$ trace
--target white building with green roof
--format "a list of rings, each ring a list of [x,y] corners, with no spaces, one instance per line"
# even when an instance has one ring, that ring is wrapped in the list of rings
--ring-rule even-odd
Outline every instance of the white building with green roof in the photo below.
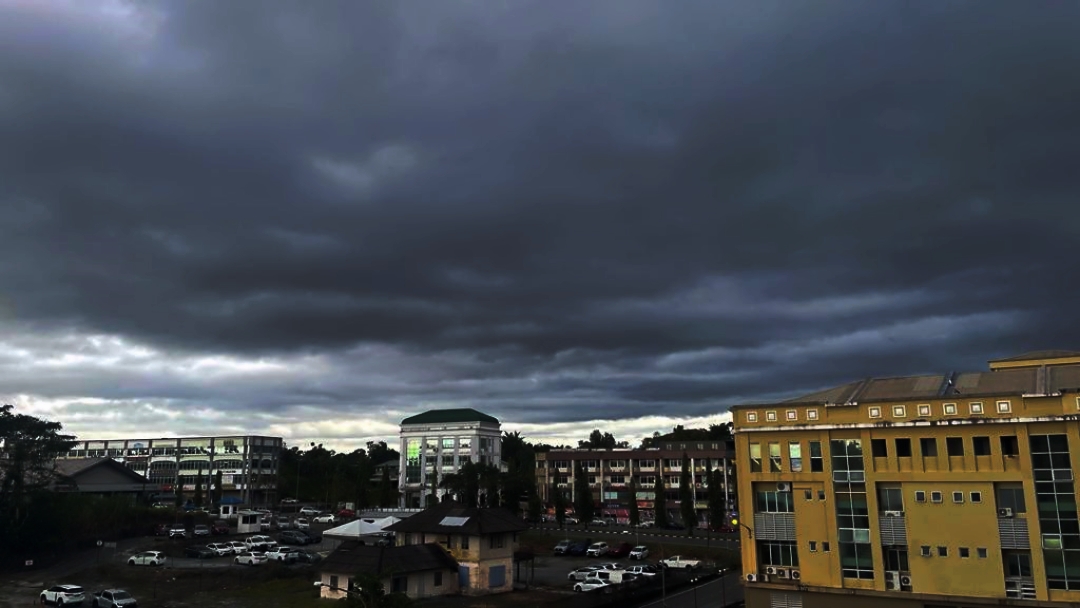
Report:
[[[400,426],[401,457],[399,482],[400,506],[404,508],[418,508],[423,506],[425,494],[430,492],[431,477],[437,472],[439,480],[446,474],[456,473],[466,461],[501,466],[501,427],[498,419],[471,408],[431,410],[403,419]]]

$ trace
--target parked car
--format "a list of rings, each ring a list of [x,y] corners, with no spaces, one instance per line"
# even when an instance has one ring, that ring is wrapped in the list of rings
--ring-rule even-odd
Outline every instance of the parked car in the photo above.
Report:
[[[154,526],[154,536],[167,536],[169,532],[171,526],[167,524],[158,524]]]
[[[573,589],[576,592],[585,592],[602,590],[610,585],[609,582],[597,577],[588,577],[581,581],[574,584]]]
[[[618,558],[627,557],[635,546],[630,543],[624,542],[615,547],[610,549],[608,555],[609,557]]]
[[[297,499],[291,498],[285,498],[281,500],[282,505],[283,504],[294,504],[298,502]]]
[[[586,555],[590,557],[600,557],[605,555],[609,552],[609,548],[606,542],[598,542],[591,545],[587,548]]]
[[[356,517],[355,511],[348,509],[341,509],[337,514],[337,518],[347,519],[351,519]]]
[[[567,516],[564,520],[564,524],[567,525],[577,525],[580,523],[578,519],[574,517],[571,517]]]
[[[75,585],[64,584],[54,586],[42,591],[39,597],[40,604],[52,604],[58,606],[62,606],[84,602],[85,598],[84,591],[82,587]]]
[[[331,514],[323,514],[325,515],[320,515],[313,518],[312,521],[319,524],[332,524],[336,522],[336,517]]]
[[[638,527],[641,528],[654,528],[655,526],[655,521],[650,520],[648,521],[642,521],[640,522]]]
[[[614,571],[618,571],[623,569],[622,565],[618,563],[611,562],[609,563],[603,563],[596,566],[599,571],[607,571],[609,572]]]
[[[310,530],[310,521],[306,518],[301,517],[295,519],[294,522],[295,528],[299,530]]]
[[[593,526],[598,526],[605,527],[609,525],[607,521],[601,518],[598,518],[591,521],[588,525]]]
[[[170,526],[168,533],[168,537],[171,539],[180,538],[187,538],[187,531],[185,525],[181,523],[177,523]]]
[[[273,526],[273,520],[268,517],[261,517],[260,520],[260,531],[270,531]]]
[[[643,545],[638,545],[631,550],[629,554],[629,558],[633,560],[641,560],[647,558],[649,554],[649,551],[647,547]]]
[[[248,550],[247,546],[243,542],[237,541],[229,541],[223,544],[230,546],[234,554],[238,554]]]
[[[128,566],[135,566],[139,565],[146,566],[164,566],[167,560],[166,556],[161,551],[144,551],[131,556],[127,561]]]
[[[571,545],[567,552],[569,555],[576,556],[584,556],[590,545],[585,542],[578,542]]]
[[[214,535],[226,535],[230,534],[231,529],[229,523],[224,520],[217,520],[211,527],[211,533]]]
[[[243,542],[248,551],[265,551],[277,545],[277,542],[267,536],[256,535],[246,538]]]
[[[643,577],[650,577],[655,576],[658,572],[657,567],[650,565],[634,565],[626,568],[626,571],[637,574]]]
[[[304,507],[299,510],[300,515],[307,516],[314,516],[320,513],[317,509],[310,507]]]
[[[233,547],[228,544],[224,543],[211,543],[205,546],[212,551],[218,556],[231,555],[235,553]]]
[[[211,535],[211,530],[209,526],[200,524],[201,525],[195,525],[193,531],[193,535],[196,537],[203,537]]]
[[[568,580],[575,581],[582,581],[600,569],[596,566],[586,566],[584,567],[578,568],[572,571],[568,575]]]
[[[312,564],[318,563],[324,558],[318,552],[296,549],[297,561],[301,563]]]
[[[253,551],[248,551],[237,555],[234,559],[234,563],[238,565],[246,565],[255,566],[265,563],[268,559],[263,552]]]
[[[283,516],[279,516],[275,521],[278,528],[283,530],[288,529],[293,527],[291,520],[287,517]]]
[[[553,551],[555,555],[564,555],[568,553],[569,549],[573,543],[567,539],[558,542]]]
[[[660,565],[667,568],[671,568],[691,570],[700,566],[701,562],[700,560],[692,559],[677,555],[660,561]]]
[[[277,561],[287,563],[294,563],[299,560],[298,550],[295,548],[287,546],[279,546],[266,552],[265,555],[269,561]]]
[[[303,532],[298,530],[289,530],[281,532],[278,536],[279,543],[293,545],[306,545],[311,543],[311,538]]]
[[[92,600],[92,608],[137,608],[137,601],[127,591],[120,589],[107,589],[95,593],[91,596]]]

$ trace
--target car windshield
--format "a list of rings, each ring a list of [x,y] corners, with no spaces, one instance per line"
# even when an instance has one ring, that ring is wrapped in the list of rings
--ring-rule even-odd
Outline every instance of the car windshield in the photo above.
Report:
[[[114,600],[120,600],[127,599],[131,598],[131,595],[125,591],[115,591],[112,595]]]
[[[64,591],[68,593],[79,593],[83,592],[83,588],[76,586],[68,586],[63,588]]]
[[[642,551],[646,549],[646,547],[642,546],[641,546],[634,547],[633,551]]]

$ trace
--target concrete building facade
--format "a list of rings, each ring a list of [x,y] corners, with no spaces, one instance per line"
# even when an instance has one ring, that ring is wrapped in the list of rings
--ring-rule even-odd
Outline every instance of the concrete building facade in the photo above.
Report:
[[[654,490],[656,478],[663,475],[665,491],[664,504],[674,521],[679,519],[679,493],[683,454],[688,457],[693,474],[693,494],[700,522],[707,522],[707,477],[710,471],[719,470],[723,473],[724,492],[729,511],[736,508],[737,488],[734,481],[735,467],[728,443],[724,441],[665,442],[660,448],[596,450],[588,449],[555,450],[536,454],[537,489],[542,500],[549,505],[554,501],[551,491],[553,484],[564,491],[571,505],[576,498],[574,478],[577,463],[581,463],[588,480],[598,514],[626,523],[630,502],[636,500],[642,522],[654,519],[657,502]],[[632,479],[637,483],[637,496],[631,496],[630,484]]]
[[[989,371],[859,381],[784,402],[733,407],[740,495],[742,557],[747,606],[909,608],[1008,605],[1025,606],[1062,606],[1080,603],[1080,522],[1074,473],[1080,469],[1080,352],[1045,351],[991,362]]]
[[[163,494],[193,493],[199,470],[203,475],[204,493],[212,484],[219,470],[222,475],[222,496],[230,501],[253,506],[268,506],[278,503],[277,490],[279,458],[284,444],[282,438],[259,436],[213,436],[200,437],[133,439],[81,440],[68,452],[57,459],[112,458],[160,487]]]
[[[467,462],[501,466],[501,424],[496,418],[470,408],[432,410],[404,419],[400,426],[400,461],[398,482],[400,495],[400,506],[404,508],[418,508],[424,506],[424,496],[431,491],[431,477],[437,473],[439,477],[456,472]]]

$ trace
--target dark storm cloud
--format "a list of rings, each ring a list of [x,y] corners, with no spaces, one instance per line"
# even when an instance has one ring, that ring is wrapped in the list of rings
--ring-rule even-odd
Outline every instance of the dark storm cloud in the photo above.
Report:
[[[0,379],[9,394],[171,400],[236,410],[300,407],[402,411],[434,404],[471,404],[521,422],[630,417],[662,410],[675,415],[705,415],[733,402],[782,396],[866,376],[979,368],[987,356],[1080,344],[1071,316],[1074,236],[1080,219],[1073,165],[1080,137],[1076,4],[911,3],[521,2],[270,3],[234,2],[61,3],[15,2],[0,14],[0,285],[0,321],[36,345]],[[25,362],[70,348],[63,335],[118,336],[173,362],[209,356],[275,360],[289,370],[261,369],[245,382],[206,380],[162,366],[104,372],[88,359],[48,373]],[[386,370],[358,345],[375,347],[400,365]]]

